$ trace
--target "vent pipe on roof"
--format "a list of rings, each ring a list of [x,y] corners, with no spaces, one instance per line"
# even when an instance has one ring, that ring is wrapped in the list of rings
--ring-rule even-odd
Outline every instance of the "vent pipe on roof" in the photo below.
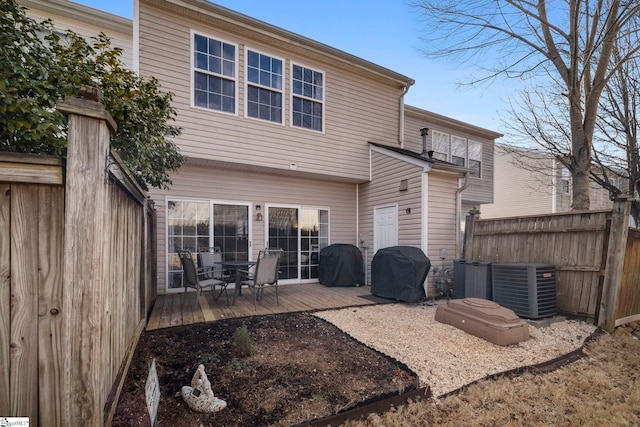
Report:
[[[427,151],[427,137],[429,130],[430,129],[425,127],[420,129],[420,133],[422,137],[422,150],[421,157],[424,158],[431,158],[433,153],[432,151]]]

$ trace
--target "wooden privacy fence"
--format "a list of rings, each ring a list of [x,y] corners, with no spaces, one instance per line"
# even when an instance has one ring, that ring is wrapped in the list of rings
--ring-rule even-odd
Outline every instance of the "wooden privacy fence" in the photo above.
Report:
[[[83,99],[67,99],[57,107],[69,116],[68,155],[65,159],[39,156],[0,154],[0,360],[0,416],[28,416],[32,425],[63,426],[98,426],[109,422],[131,357],[155,294],[153,258],[148,231],[152,231],[153,210],[147,206],[146,195],[130,176],[114,153],[109,154],[109,134],[116,125],[100,103]]]
[[[630,201],[621,198],[615,202],[613,211],[591,211],[498,219],[477,219],[473,213],[467,217],[464,252],[467,259],[504,263],[542,263],[556,265],[557,297],[558,308],[561,313],[586,317],[609,330],[624,322],[640,318],[640,231],[628,229]]]

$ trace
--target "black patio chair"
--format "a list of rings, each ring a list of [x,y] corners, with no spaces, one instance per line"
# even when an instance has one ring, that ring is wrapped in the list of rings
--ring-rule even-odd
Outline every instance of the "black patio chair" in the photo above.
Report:
[[[223,280],[215,278],[203,278],[208,273],[204,272],[198,272],[191,252],[186,250],[177,250],[181,262],[183,267],[183,273],[185,292],[186,293],[188,289],[186,288],[192,288],[196,289],[196,295],[194,307],[198,304],[198,299],[204,289],[211,288],[213,293],[217,286],[218,287],[226,292],[227,283]],[[228,301],[228,294],[227,296],[227,303]]]

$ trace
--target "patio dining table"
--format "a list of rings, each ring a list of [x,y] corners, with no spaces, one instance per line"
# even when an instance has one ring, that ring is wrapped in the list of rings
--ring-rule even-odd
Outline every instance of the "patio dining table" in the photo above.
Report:
[[[236,297],[241,295],[241,279],[242,275],[239,274],[239,270],[246,269],[256,264],[256,261],[223,261],[221,266],[228,268],[234,272],[235,278],[235,286],[233,298],[232,305],[235,305]]]

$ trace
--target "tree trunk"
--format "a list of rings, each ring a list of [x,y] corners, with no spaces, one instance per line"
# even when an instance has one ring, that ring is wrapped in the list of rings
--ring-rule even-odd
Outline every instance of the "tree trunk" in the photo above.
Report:
[[[591,142],[584,127],[583,116],[580,103],[570,101],[571,142],[572,146],[571,172],[573,181],[572,186],[572,199],[571,210],[588,210],[590,206],[589,183],[589,174],[591,166]]]

